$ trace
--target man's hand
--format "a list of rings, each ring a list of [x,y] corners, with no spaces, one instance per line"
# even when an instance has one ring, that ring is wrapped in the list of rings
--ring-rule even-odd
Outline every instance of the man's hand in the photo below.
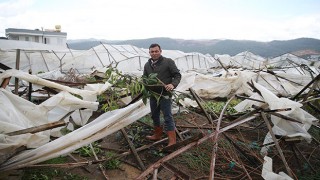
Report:
[[[175,87],[171,84],[167,84],[166,86],[165,84],[165,89],[168,91],[172,91],[174,88]]]

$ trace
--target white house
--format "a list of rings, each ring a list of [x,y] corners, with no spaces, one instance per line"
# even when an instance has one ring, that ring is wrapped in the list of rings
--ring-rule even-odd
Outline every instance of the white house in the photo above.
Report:
[[[54,30],[46,30],[48,29],[43,30],[35,29],[36,30],[22,29],[11,28],[5,29],[6,37],[10,40],[27,41],[41,43],[50,45],[65,46],[66,46],[67,37],[67,33],[65,32],[61,32],[61,28],[60,25],[56,25]]]

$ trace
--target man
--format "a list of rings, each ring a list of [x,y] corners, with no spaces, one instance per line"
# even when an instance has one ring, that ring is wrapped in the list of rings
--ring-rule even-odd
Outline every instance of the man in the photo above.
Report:
[[[180,82],[181,78],[180,72],[175,63],[172,59],[161,56],[162,51],[159,44],[151,44],[149,48],[149,53],[151,57],[145,65],[143,75],[147,77],[150,73],[156,73],[158,78],[163,85],[161,86],[151,86],[147,88],[151,92],[161,96],[159,101],[153,96],[150,97],[151,118],[152,118],[154,126],[154,134],[151,136],[147,136],[147,139],[152,140],[160,140],[162,135],[163,129],[161,125],[160,118],[160,110],[163,114],[164,120],[164,128],[167,133],[169,141],[168,146],[170,146],[176,143],[175,123],[173,119],[172,112],[172,96],[170,92],[177,87]]]

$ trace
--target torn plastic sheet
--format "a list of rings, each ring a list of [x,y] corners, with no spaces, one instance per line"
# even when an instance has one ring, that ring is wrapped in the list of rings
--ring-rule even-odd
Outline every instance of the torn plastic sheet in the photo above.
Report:
[[[7,170],[21,168],[30,165],[39,163],[59,156],[67,154],[83,146],[98,140],[115,132],[125,127],[139,119],[150,113],[150,109],[148,105],[146,106],[141,100],[125,108],[107,112],[103,114],[97,118],[93,121],[80,128],[75,130],[70,133],[33,150],[24,152],[10,159],[6,162],[0,166],[0,170]]]
[[[88,120],[91,116],[93,111],[97,110],[98,106],[98,102],[94,102],[97,95],[101,93],[111,86],[109,83],[101,84],[92,84],[85,87],[86,90],[75,89],[42,79],[36,76],[16,70],[10,70],[0,74],[0,80],[11,76],[16,77],[36,83],[40,85],[53,87],[62,90],[64,90],[48,99],[39,105],[36,105],[18,96],[11,93],[11,92],[1,88],[0,91],[0,149],[2,153],[23,145],[27,146],[27,148],[35,148],[40,146],[49,141],[49,135],[57,137],[61,136],[60,128],[57,128],[33,134],[27,134],[12,136],[4,135],[7,133],[58,121],[70,112],[75,111],[71,115],[75,124],[82,126],[87,123]],[[92,101],[88,101],[82,100],[70,94],[69,92],[83,96]],[[69,116],[64,119],[68,123]],[[69,125],[68,128],[72,130],[74,128]],[[87,108],[84,110],[78,110],[82,108]]]
[[[203,98],[208,98],[206,99],[221,97],[227,97],[233,94],[245,94],[251,96],[253,93],[247,82],[256,81],[263,86],[273,93],[278,94],[285,96],[292,95],[298,93],[311,79],[309,76],[302,76],[292,75],[288,77],[299,79],[300,86],[292,83],[280,78],[277,78],[273,75],[268,73],[262,72],[257,73],[250,71],[233,70],[229,69],[228,72],[224,71],[220,77],[215,77],[212,75],[206,75],[198,73],[195,76],[193,88],[198,95]]]
[[[272,158],[271,158],[267,156],[265,156],[264,159],[265,160],[263,164],[262,172],[261,176],[266,180],[293,180],[292,178],[285,173],[284,172],[280,172],[277,174],[273,172],[272,167]]]
[[[54,122],[59,120],[68,113],[81,108],[87,108],[93,110],[97,110],[98,103],[94,102],[84,101],[72,95],[67,92],[62,92],[52,97],[38,106],[28,101],[1,88],[0,91],[0,120],[0,150],[10,146],[16,146],[25,145],[29,148],[34,148],[39,146],[49,141],[49,136],[57,133],[57,130],[59,133],[59,128],[56,128],[51,131],[46,131],[40,132],[33,134],[29,134],[31,133],[21,135],[11,136],[3,135],[6,133],[12,132],[49,123]]]
[[[80,95],[83,99],[83,100],[90,101],[96,101],[98,93],[101,92],[101,89],[106,89],[110,87],[111,85],[108,83],[103,84],[99,91],[93,91],[77,89],[66,86],[53,82],[43,79],[35,75],[31,75],[22,71],[17,70],[13,69],[10,69],[0,74],[0,82],[4,81],[2,80],[9,77],[15,77],[21,79],[19,80],[24,80],[34,84],[40,85],[48,87],[55,88],[60,90],[69,92],[71,93]]]
[[[30,151],[26,151],[8,160],[6,164],[2,164],[1,169],[13,169],[23,166],[34,164],[65,154],[104,137],[124,127],[149,113],[150,109],[143,104],[141,100],[139,102],[126,108],[117,110],[103,114],[93,122],[88,124],[83,128],[78,129],[49,143],[50,130],[45,131],[33,134],[27,134],[15,136],[9,136],[1,134],[1,148],[13,149],[22,145],[26,145],[30,148],[37,148]],[[39,105],[36,105],[20,97],[13,94],[7,90],[1,89],[1,100],[2,106],[7,106],[7,108],[1,108],[3,112],[0,116],[4,116],[8,121],[4,121],[1,117],[1,133],[5,133],[23,129],[37,125],[48,123],[49,119],[56,120],[74,109],[85,108],[92,108],[88,111],[96,110],[98,103],[96,102],[85,101],[78,98],[65,91],[69,91],[92,100],[96,100],[95,96],[104,91],[112,85],[108,84],[89,85],[84,88],[88,90],[75,89],[48,81],[29,74],[14,70],[11,70],[1,74],[0,79],[13,76],[25,80],[45,86],[56,88],[61,90],[65,90],[56,95]],[[21,125],[17,125],[16,119],[20,120]],[[17,113],[14,118],[10,115]],[[6,126],[10,126],[7,130]],[[91,114],[86,117],[91,117]],[[28,145],[28,142],[33,143]],[[49,110],[55,110],[52,112]]]
[[[116,122],[116,120],[112,118],[117,115],[111,115],[112,123],[109,125],[109,117],[105,118],[101,116],[92,122],[82,127],[92,127],[90,124],[101,118],[105,119],[100,121],[106,121],[97,125],[105,129],[95,129],[100,127],[95,127],[84,129],[78,134],[76,133],[72,135],[76,137],[66,136],[71,140],[69,141],[65,136],[61,137],[63,140],[57,139],[29,152],[25,152],[11,159],[5,164],[2,165],[2,169],[11,169],[18,168],[37,163],[65,154],[69,153],[78,148],[102,138],[124,127],[149,113],[151,111],[137,108],[123,117],[118,117]],[[256,74],[243,72],[241,71],[240,73],[232,72],[232,76],[210,77],[212,76],[199,75],[181,76],[185,78],[185,82],[183,79],[177,88],[182,91],[186,90],[186,87],[192,87],[195,89],[207,90],[209,86],[211,88],[204,93],[203,95],[200,90],[199,96],[203,97],[208,94],[215,94],[211,97],[225,97],[234,93],[238,93],[253,94],[249,87],[247,87],[246,82],[256,77]],[[13,76],[38,84],[55,88],[62,90],[68,91],[74,94],[78,94],[87,99],[93,100],[96,99],[97,92],[93,92],[88,90],[83,90],[75,89],[48,81],[41,79],[41,78],[14,70],[10,70],[0,74],[0,78],[2,78]],[[204,77],[208,79],[205,82],[200,80]],[[115,128],[114,125],[118,128],[110,130],[109,128]],[[123,111],[113,111],[118,113]],[[78,132],[78,129],[72,132]],[[182,82],[188,83],[186,85]],[[106,114],[112,113],[110,111]],[[102,87],[107,85],[101,85]],[[130,117],[127,120],[126,117]],[[104,126],[108,124],[108,127]],[[50,150],[51,147],[53,151]]]
[[[111,84],[107,82],[103,84],[87,84],[82,91],[82,89],[80,89],[72,88],[67,86],[61,85],[57,83],[46,80],[39,77],[35,75],[31,75],[27,73],[17,70],[12,69],[4,72],[5,73],[0,74],[0,83],[4,78],[11,77],[16,77],[20,79],[20,80],[24,80],[32,83],[38,86],[45,86],[54,88],[74,94],[80,95],[83,99],[85,101],[95,102],[97,99],[97,95],[101,94],[102,93],[107,89],[111,87]],[[84,125],[92,114],[92,109],[91,111],[87,109],[86,110],[76,111],[72,114],[73,119],[76,124],[79,125]],[[51,98],[46,101],[48,107],[53,106],[52,103],[49,103]],[[61,110],[57,112],[56,113],[56,114],[60,114],[62,118],[65,115],[61,115]],[[54,110],[50,112],[54,113],[56,111]],[[65,106],[68,106],[68,103],[66,103]],[[95,106],[98,106],[97,102]],[[80,113],[81,111],[81,115],[80,117]],[[79,109],[82,107],[78,108]]]
[[[301,110],[302,104],[291,100],[287,98],[280,98],[275,95],[267,89],[261,85],[257,83],[253,82],[255,87],[261,92],[262,96],[260,99],[257,94],[251,96],[250,98],[259,99],[265,101],[269,105],[269,109],[280,109],[291,108],[291,110],[278,112],[280,114],[290,117],[299,121],[300,123],[284,120],[284,119],[271,115],[271,120],[273,125],[272,130],[274,134],[279,135],[291,137],[303,137],[306,141],[311,142],[311,135],[307,132],[310,127],[314,121],[318,121],[318,119],[302,109]],[[235,109],[240,112],[250,108],[252,104],[260,105],[262,104],[258,102],[254,102],[246,100],[238,104]],[[273,142],[273,141],[269,132],[266,136],[263,144],[267,144]],[[268,149],[268,146],[262,148],[261,151],[262,154],[266,153]]]
[[[197,102],[189,98],[183,98],[185,99],[180,99],[179,102],[184,108],[187,107],[195,107],[193,108],[197,107],[198,107],[198,106]]]
[[[256,73],[251,71],[247,71],[235,70],[229,69],[227,73],[226,71],[221,72],[221,77],[215,77],[211,74],[203,74],[194,72],[182,74],[182,79],[179,85],[176,89],[177,92],[189,93],[186,91],[191,87],[193,88],[199,97],[208,99],[212,98],[223,97],[227,97],[233,94],[245,94],[249,96],[254,94],[249,86],[246,82],[254,81],[258,80],[258,83],[272,93],[284,96],[292,95],[296,94],[311,80],[310,76],[302,75],[298,75],[294,74],[286,75],[279,73],[282,76],[288,79],[288,80],[278,78],[273,75],[269,73],[262,72]],[[196,102],[193,102],[186,99],[184,103],[181,99],[181,103],[185,107],[191,106],[195,106]],[[300,85],[295,84],[287,80],[292,81],[295,79]]]

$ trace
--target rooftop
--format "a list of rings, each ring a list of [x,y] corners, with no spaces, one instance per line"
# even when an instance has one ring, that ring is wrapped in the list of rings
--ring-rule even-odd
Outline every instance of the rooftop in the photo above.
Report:
[[[44,31],[37,29],[33,30],[27,29],[9,28],[5,30],[6,34],[12,33],[14,34],[18,34],[22,33],[25,34],[25,33],[30,34],[37,34],[52,35],[67,36],[67,33],[65,32],[60,32],[53,30],[55,29],[49,30],[44,30]]]

